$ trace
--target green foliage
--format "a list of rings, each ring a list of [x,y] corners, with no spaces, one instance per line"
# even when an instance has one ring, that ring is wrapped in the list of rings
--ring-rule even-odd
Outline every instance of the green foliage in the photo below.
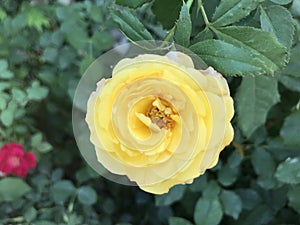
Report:
[[[0,202],[3,201],[12,201],[17,200],[25,194],[31,190],[30,186],[22,180],[23,179],[17,178],[8,177],[0,180]]]
[[[213,16],[213,25],[216,26],[223,26],[231,24],[239,21],[249,15],[251,11],[252,11],[257,8],[258,5],[264,1],[265,0],[229,0],[227,1],[222,1],[216,9],[216,10]]]
[[[37,155],[38,165],[24,180],[9,176],[0,178],[0,224],[69,225],[87,224],[92,225],[132,225],[136,224],[159,225],[206,225],[228,224],[237,225],[288,224],[300,224],[299,136],[300,50],[299,0],[254,0],[200,0],[196,1],[166,0],[111,0],[107,1],[97,0],[71,1],[70,5],[63,5],[56,1],[11,1],[5,0],[0,2],[0,146],[7,142],[17,142],[23,144],[26,151],[32,151]],[[105,180],[84,163],[74,140],[71,124],[72,100],[77,83],[89,65],[104,52],[125,41],[156,40],[168,41],[187,47],[225,76],[229,84],[236,111],[233,121],[235,136],[233,143],[221,153],[219,163],[190,184],[174,186],[168,194],[153,196],[134,187],[128,187]],[[81,103],[75,103],[76,107],[83,108]]]
[[[174,39],[176,43],[180,45],[185,47],[189,46],[190,41],[190,37],[192,29],[191,19],[190,18],[189,9],[187,5],[185,4],[183,4],[180,13],[179,18],[176,25],[176,29],[174,35]]]
[[[240,127],[246,136],[250,137],[253,132],[266,121],[267,114],[271,107],[279,101],[280,97],[277,88],[277,81],[276,77],[258,76],[254,77],[247,77],[243,78],[241,85],[238,90],[236,97],[238,117],[238,122]]]

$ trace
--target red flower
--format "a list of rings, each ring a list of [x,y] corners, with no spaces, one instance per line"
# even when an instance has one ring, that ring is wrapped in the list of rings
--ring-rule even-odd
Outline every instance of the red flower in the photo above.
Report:
[[[23,147],[22,145],[15,143],[7,143],[2,146],[0,150],[0,173],[2,173],[5,175],[11,174],[14,175],[24,178],[27,174],[30,169],[36,167],[36,156],[31,152],[24,152]]]

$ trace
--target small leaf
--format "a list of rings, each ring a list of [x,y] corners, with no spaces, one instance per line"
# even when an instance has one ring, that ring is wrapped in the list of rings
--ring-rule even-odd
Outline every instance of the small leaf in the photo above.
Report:
[[[45,98],[48,94],[48,89],[45,87],[39,85],[41,84],[37,81],[34,81],[31,85],[31,87],[27,88],[26,93],[27,91],[28,97],[31,100],[40,100]]]
[[[177,217],[170,217],[169,220],[169,225],[193,225],[191,222],[183,218]]]
[[[300,141],[299,137],[300,129],[300,110],[297,110],[289,115],[285,120],[283,125],[280,131],[280,136],[283,138],[285,145],[290,146],[300,146]]]
[[[300,158],[298,157],[291,158],[289,157],[283,162],[279,164],[276,171],[275,176],[278,180],[284,183],[291,184],[299,184],[300,182]]]
[[[220,222],[223,216],[222,206],[217,198],[213,200],[208,199],[204,198],[200,198],[197,202],[195,207],[194,216],[194,220],[197,225],[218,225]]]
[[[215,29],[214,30],[218,38],[226,42],[235,46],[249,51],[246,52],[251,55],[248,56],[254,58],[251,61],[255,62],[257,66],[263,69],[264,73],[270,74],[274,74],[274,72],[281,69],[286,65],[287,55],[287,51],[283,45],[281,45],[275,37],[269,33],[256,28],[244,26],[232,26],[228,27]]]
[[[257,182],[261,187],[265,189],[269,189],[274,188],[277,183],[275,179],[273,177],[275,170],[275,162],[271,154],[264,149],[262,148],[258,148],[256,149],[255,149],[251,156],[251,161],[256,174],[258,175]]]
[[[27,185],[22,179],[13,177],[6,177],[0,180],[0,202],[3,201],[14,201],[21,197],[31,190],[30,186]]]
[[[9,127],[13,122],[14,117],[14,113],[8,108],[4,110],[3,110],[0,115],[0,119],[4,126],[5,125],[7,127]]]
[[[26,12],[27,10],[27,23],[29,27],[33,27],[37,29],[40,33],[42,30],[42,28],[43,26],[48,27],[50,24],[48,20],[38,8],[30,6],[28,6]]]
[[[262,201],[262,200],[258,193],[254,190],[249,188],[250,189],[238,189],[236,192],[240,197],[242,201],[242,205],[243,209],[250,210],[251,210],[261,203]]]
[[[181,0],[155,0],[152,6],[152,10],[155,15],[157,20],[162,24],[165,29],[171,29],[175,24],[175,22],[178,18],[183,1]]]
[[[218,172],[218,181],[224,186],[229,186],[233,184],[237,179],[239,172],[239,168],[233,168],[226,164],[226,165],[221,168]]]
[[[176,43],[185,47],[189,46],[190,41],[190,37],[192,29],[192,25],[190,16],[189,11],[189,9],[185,3],[182,6],[180,13],[179,18],[176,24],[175,34],[174,35],[174,39]]]
[[[134,9],[139,7],[146,3],[152,1],[150,0],[116,0],[116,4],[129,7],[130,8],[134,8]]]
[[[248,137],[260,126],[265,123],[268,112],[273,105],[280,101],[280,97],[277,88],[277,80],[275,77],[261,76],[254,77],[244,77],[236,95],[236,101],[238,117],[238,123],[244,134]]]
[[[294,186],[293,184],[288,191],[287,195],[288,197],[289,202],[288,205],[300,214],[300,197],[299,199],[300,193],[300,185]]]
[[[207,199],[212,199],[210,200],[218,198],[219,192],[220,194],[221,189],[217,182],[215,181],[210,181],[206,187],[205,188],[203,192],[203,196]]]
[[[26,97],[27,97],[25,92],[22,90],[17,88],[13,88],[12,91],[12,95],[14,100],[22,105],[25,103],[26,105]]]
[[[57,182],[51,187],[50,192],[53,199],[56,203],[61,203],[65,201],[75,192],[75,188],[73,184],[70,181],[66,180],[62,180]]]
[[[79,202],[85,205],[92,205],[96,203],[97,199],[97,195],[96,191],[92,188],[88,186],[83,186],[78,189],[77,195]]]
[[[222,203],[224,207],[224,213],[227,215],[231,216],[235,219],[237,219],[242,210],[242,202],[240,198],[235,192],[231,191],[223,190],[220,197]]]
[[[31,207],[27,209],[24,214],[24,217],[27,222],[30,222],[36,219],[37,215],[37,210],[33,207]]]
[[[131,13],[128,9],[124,9],[121,11],[117,9],[113,8],[111,11],[111,15],[113,20],[117,23],[118,23],[121,29],[130,40],[134,41],[153,40],[153,37],[136,16]]]
[[[172,188],[171,189],[168,193],[161,195],[156,195],[155,198],[155,204],[158,206],[167,206],[173,204],[173,203],[178,201],[183,197],[186,187],[185,185],[177,185]]]
[[[224,26],[237,22],[250,14],[250,12],[257,8],[257,7],[260,3],[264,1],[265,0],[223,0],[216,9],[216,10],[213,16],[213,25],[216,26]]]
[[[260,21],[261,23],[262,30],[266,31],[275,35],[280,43],[284,45],[289,50],[292,44],[292,43],[294,31],[295,30],[292,16],[290,12],[286,9],[284,7],[278,6],[274,5],[276,6],[272,6],[265,9],[261,7]]]

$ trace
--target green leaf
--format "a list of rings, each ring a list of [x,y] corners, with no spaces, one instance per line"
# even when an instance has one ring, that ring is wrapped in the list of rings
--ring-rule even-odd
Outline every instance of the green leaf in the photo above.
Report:
[[[236,94],[236,102],[238,117],[238,123],[244,134],[248,137],[260,126],[265,123],[268,112],[273,105],[280,101],[280,97],[277,88],[277,81],[276,77],[260,76],[254,77],[244,77],[240,86]]]
[[[38,8],[30,6],[28,6],[26,12],[27,10],[27,23],[29,27],[33,27],[37,29],[40,32],[42,32],[42,27],[45,26],[45,27],[49,27],[50,24],[48,20]]]
[[[296,157],[292,158],[288,157],[285,161],[279,164],[276,170],[275,177],[280,181],[284,183],[291,184],[299,184],[300,182],[300,157]]]
[[[11,109],[7,108],[8,109],[3,110],[0,115],[0,119],[4,126],[5,125],[7,127],[9,127],[13,122],[14,117],[14,113]]]
[[[279,77],[279,81],[287,88],[290,90],[300,92],[300,78],[295,77],[287,75],[280,75]]]
[[[4,20],[7,16],[6,11],[5,13],[5,9],[4,11],[2,7],[0,7],[0,21]]]
[[[46,61],[46,62],[50,62],[54,63],[56,60],[58,56],[58,49],[56,48],[51,47],[47,47],[44,51],[42,57],[42,59]]]
[[[284,5],[291,3],[293,0],[270,0],[273,2],[277,4]]]
[[[262,201],[262,200],[258,193],[254,190],[249,188],[250,189],[240,189],[235,192],[240,196],[240,197],[242,201],[242,205],[243,209],[247,210],[251,210],[261,203]]]
[[[225,75],[246,75],[259,74],[264,72],[263,68],[259,67],[256,62],[257,60],[251,57],[251,52],[220,40],[204,40],[206,41],[199,42],[195,44],[190,47],[191,50],[202,58],[207,64],[212,66],[218,71]]]
[[[251,162],[253,166],[254,170],[257,175],[259,175],[258,180],[258,184],[265,189],[269,189],[274,187],[276,183],[275,184],[275,180],[273,180],[273,175],[275,171],[275,166],[276,168],[275,162],[271,154],[264,149],[262,148],[258,148],[256,149],[255,149],[251,156]]]
[[[79,22],[75,20],[65,20],[67,21],[63,22],[60,28],[62,32],[65,36],[67,40],[75,49],[84,51],[88,45],[88,37],[87,32],[85,28],[85,23],[84,25],[81,21]]]
[[[290,146],[300,146],[300,141],[299,137],[300,129],[300,110],[297,110],[290,114],[285,120],[283,126],[280,131],[280,136],[283,138],[285,145]]]
[[[233,168],[226,164],[226,165],[221,168],[218,172],[218,181],[224,186],[229,186],[233,184],[237,179],[239,172],[239,168]]]
[[[232,26],[228,27],[215,29],[214,30],[218,38],[224,41],[237,47],[246,50],[248,55],[253,58],[252,63],[255,62],[256,65],[264,71],[264,73],[270,74],[274,74],[274,72],[283,68],[286,64],[287,56],[287,52],[285,47],[279,43],[277,39],[269,33],[252,27],[240,26]]]
[[[208,184],[205,188],[203,192],[203,196],[207,199],[211,199],[209,200],[215,199],[217,198],[221,190],[221,189],[217,182],[212,180]]]
[[[80,203],[82,203],[84,205],[92,205],[96,203],[97,199],[97,194],[95,190],[89,186],[83,186],[79,188],[77,192],[77,197]]]
[[[167,193],[162,195],[156,195],[155,198],[155,204],[158,206],[167,206],[172,204],[175,202],[179,201],[183,196],[185,192],[186,188],[186,186],[184,185],[177,185],[170,189],[171,190]]]
[[[295,29],[292,16],[290,12],[286,9],[284,7],[278,6],[275,6],[277,5],[266,8],[260,7],[261,11],[260,18],[261,26],[263,30],[273,34],[277,37],[278,41],[288,49],[290,49],[292,45],[292,42]]]
[[[223,216],[222,206],[217,198],[213,200],[208,199],[204,198],[200,198],[197,202],[195,207],[194,214],[194,220],[196,224],[197,225],[218,225],[220,222]]]
[[[268,224],[274,219],[273,214],[273,213],[268,206],[264,205],[260,205],[250,212],[246,214],[246,216],[237,222],[237,224],[242,225],[261,225]]]
[[[193,225],[191,222],[183,218],[177,217],[170,217],[169,220],[169,225]]]
[[[93,45],[96,47],[97,51],[101,51],[106,50],[112,47],[114,43],[114,39],[113,38],[109,33],[104,31],[99,31],[101,32],[97,32],[93,35],[92,40]]]
[[[13,88],[12,91],[12,95],[14,100],[22,105],[25,104],[26,104],[26,97],[27,97],[25,92],[22,90],[18,88]]]
[[[192,25],[188,6],[184,3],[182,6],[180,13],[179,18],[176,24],[176,27],[174,35],[174,39],[176,43],[185,47],[189,46],[190,41],[190,37],[192,29]]]
[[[30,222],[36,219],[37,215],[37,210],[33,207],[31,207],[27,209],[24,214],[24,217],[27,222]]]
[[[237,219],[242,210],[242,202],[240,198],[236,193],[232,191],[222,190],[220,197],[224,209],[224,213],[227,215],[231,216],[235,219]]]
[[[61,203],[67,200],[71,195],[75,193],[75,188],[73,184],[70,181],[66,180],[62,180],[55,183],[54,184],[50,189],[51,196],[56,203]]]
[[[300,193],[300,185],[294,186],[293,184],[289,189],[287,194],[289,202],[288,205],[300,214],[300,197],[299,199]]]
[[[136,16],[131,12],[127,9],[124,9],[121,11],[117,9],[113,8],[111,11],[111,15],[113,20],[119,25],[122,31],[130,40],[134,41],[153,40],[153,37]]]
[[[116,4],[132,8],[134,8],[134,9],[139,7],[146,3],[152,1],[150,0],[116,0]]]
[[[45,87],[39,85],[41,84],[37,81],[34,81],[31,85],[31,87],[27,88],[26,93],[27,91],[28,98],[31,100],[41,100],[45,98],[48,94],[48,89]]]
[[[6,60],[4,60],[0,59],[0,78],[5,79],[9,79],[13,78],[14,74],[13,76],[13,73],[8,70],[7,71],[8,65],[8,64]]]
[[[14,177],[5,177],[0,180],[0,202],[3,201],[10,201],[8,202],[14,201],[18,199],[27,193],[31,190],[30,186],[27,185],[22,179]]]
[[[162,24],[165,29],[171,29],[175,24],[175,22],[178,18],[183,1],[181,0],[155,0],[152,6],[152,10],[155,15],[157,20]]]
[[[250,14],[250,12],[257,8],[258,5],[264,1],[265,0],[223,0],[216,9],[215,13],[214,13],[212,21],[214,26],[224,26],[237,22]]]
[[[283,74],[295,77],[299,77],[300,79],[300,70],[299,72],[300,64],[300,44],[297,44],[291,51],[291,55],[290,60],[288,64],[282,72]]]

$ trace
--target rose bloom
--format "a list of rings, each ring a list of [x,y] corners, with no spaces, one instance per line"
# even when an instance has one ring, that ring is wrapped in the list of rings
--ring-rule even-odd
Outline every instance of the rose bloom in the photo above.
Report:
[[[206,169],[214,167],[217,163],[220,151],[232,141],[234,132],[230,122],[234,114],[233,101],[230,96],[227,81],[211,67],[206,70],[196,70],[190,57],[180,52],[173,51],[164,56],[150,54],[140,55],[132,59],[127,58],[120,61],[114,68],[110,79],[102,79],[97,85],[97,90],[91,94],[88,102],[86,120],[91,134],[90,139],[94,146],[98,161],[112,173],[126,176],[143,190],[151,193],[160,194],[168,192],[171,187],[177,184],[191,183],[193,179],[204,173]]]
[[[15,143],[7,143],[2,146],[0,150],[0,172],[4,175],[9,175],[9,174],[18,176],[22,178],[24,178],[27,174],[31,168],[35,168],[36,166],[36,159],[35,155],[31,152],[24,152],[23,147],[22,145]]]

